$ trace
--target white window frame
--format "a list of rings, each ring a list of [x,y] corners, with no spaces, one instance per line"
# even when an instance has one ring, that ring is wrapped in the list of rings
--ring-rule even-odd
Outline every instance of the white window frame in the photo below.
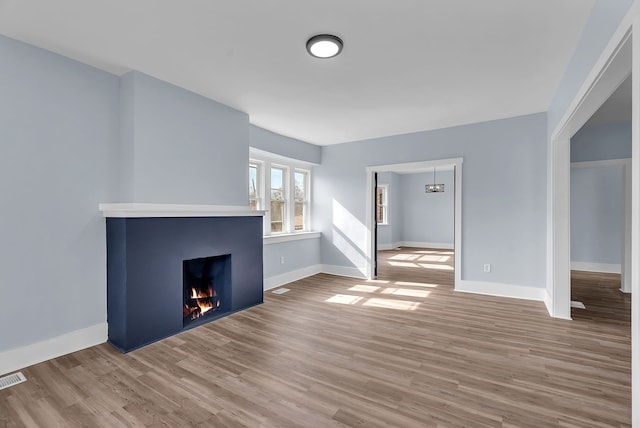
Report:
[[[249,165],[259,165],[258,171],[260,176],[259,180],[261,188],[258,192],[261,196],[258,209],[265,210],[263,232],[265,237],[280,237],[288,235],[301,235],[316,234],[311,230],[312,184],[312,169],[310,164],[256,150],[251,148]],[[271,232],[271,167],[282,168],[285,172],[283,177],[285,194],[285,217],[282,232]],[[306,174],[304,230],[295,231],[295,172]]]
[[[377,187],[383,189],[384,201],[382,205],[383,209],[383,221],[377,223],[379,226],[390,225],[389,212],[389,184],[378,184]],[[377,216],[377,210],[378,206],[377,199],[377,190],[376,193],[376,218]],[[377,222],[377,217],[376,220]]]
[[[268,171],[267,175],[269,176],[269,186],[265,192],[265,201],[269,200],[265,207],[269,214],[269,224],[264,226],[266,230],[268,228],[269,235],[277,235],[285,233],[289,233],[289,229],[291,228],[291,223],[290,219],[291,215],[291,187],[290,182],[291,168],[284,165],[273,163],[268,163],[268,167],[265,169]],[[283,200],[284,206],[282,223],[282,231],[273,233],[271,225],[271,198],[272,188],[271,181],[272,169],[277,169],[282,171],[283,189]]]
[[[259,161],[255,161],[251,160],[249,163],[249,168],[254,167],[256,168],[256,199],[255,197],[256,205],[256,210],[263,210],[264,208],[263,198],[264,192],[264,188],[263,184],[264,180],[264,167],[263,163]],[[249,203],[253,198],[249,197]]]
[[[291,217],[293,221],[292,227],[293,233],[305,232],[310,230],[310,225],[309,221],[310,217],[310,175],[311,173],[309,169],[295,168],[291,177],[292,179],[292,206],[293,212]],[[295,196],[295,173],[299,174],[303,174],[305,178],[304,180],[305,190],[304,188],[303,209],[303,223],[304,227],[300,230],[295,230],[295,203],[296,205]]]

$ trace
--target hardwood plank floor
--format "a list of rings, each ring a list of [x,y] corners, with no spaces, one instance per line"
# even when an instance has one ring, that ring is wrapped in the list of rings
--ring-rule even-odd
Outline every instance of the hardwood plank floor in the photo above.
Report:
[[[292,290],[282,295],[265,293],[265,304],[216,321],[124,355],[104,344],[24,369],[28,382],[0,391],[0,427],[185,427],[327,427],[331,426],[408,427],[630,427],[630,303],[627,296],[616,293],[609,279],[574,273],[574,299],[585,302],[587,310],[573,310],[574,321],[551,320],[542,303],[453,292],[453,252],[404,248],[380,253],[380,276],[375,282],[320,274],[285,286]]]

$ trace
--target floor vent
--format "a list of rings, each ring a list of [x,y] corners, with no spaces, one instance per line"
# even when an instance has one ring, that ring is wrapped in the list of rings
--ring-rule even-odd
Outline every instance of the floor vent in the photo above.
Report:
[[[26,381],[27,380],[21,372],[17,372],[0,378],[0,390],[7,388]]]
[[[276,294],[283,294],[289,291],[290,291],[290,289],[284,288],[278,288],[271,293]]]
[[[571,301],[571,307],[573,308],[586,309],[585,305],[582,302],[578,301]]]

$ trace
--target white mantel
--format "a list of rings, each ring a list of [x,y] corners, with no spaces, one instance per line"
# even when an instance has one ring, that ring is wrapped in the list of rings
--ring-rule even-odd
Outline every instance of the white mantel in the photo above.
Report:
[[[196,205],[184,204],[165,204],[143,203],[100,203],[99,208],[104,217],[129,218],[172,217],[221,217],[264,216],[265,211],[260,211],[252,210],[247,206]]]

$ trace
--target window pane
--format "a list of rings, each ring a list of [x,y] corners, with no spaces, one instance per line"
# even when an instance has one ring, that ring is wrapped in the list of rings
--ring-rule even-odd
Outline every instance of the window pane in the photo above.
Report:
[[[377,223],[386,223],[386,187],[376,187],[376,215]]]
[[[256,198],[257,196],[257,167],[254,165],[250,165],[249,170],[249,197],[252,198]]]
[[[303,230],[305,230],[305,226],[304,222],[305,216],[305,203],[295,202],[294,230],[298,231]]]
[[[284,173],[283,169],[275,168],[271,168],[271,199],[274,200],[284,201],[284,187],[283,183]]]
[[[294,176],[295,186],[295,201],[302,202],[306,199],[306,174],[301,172],[295,172]]]
[[[272,200],[271,203],[271,232],[283,232],[284,207],[284,202],[280,201],[276,201]]]

